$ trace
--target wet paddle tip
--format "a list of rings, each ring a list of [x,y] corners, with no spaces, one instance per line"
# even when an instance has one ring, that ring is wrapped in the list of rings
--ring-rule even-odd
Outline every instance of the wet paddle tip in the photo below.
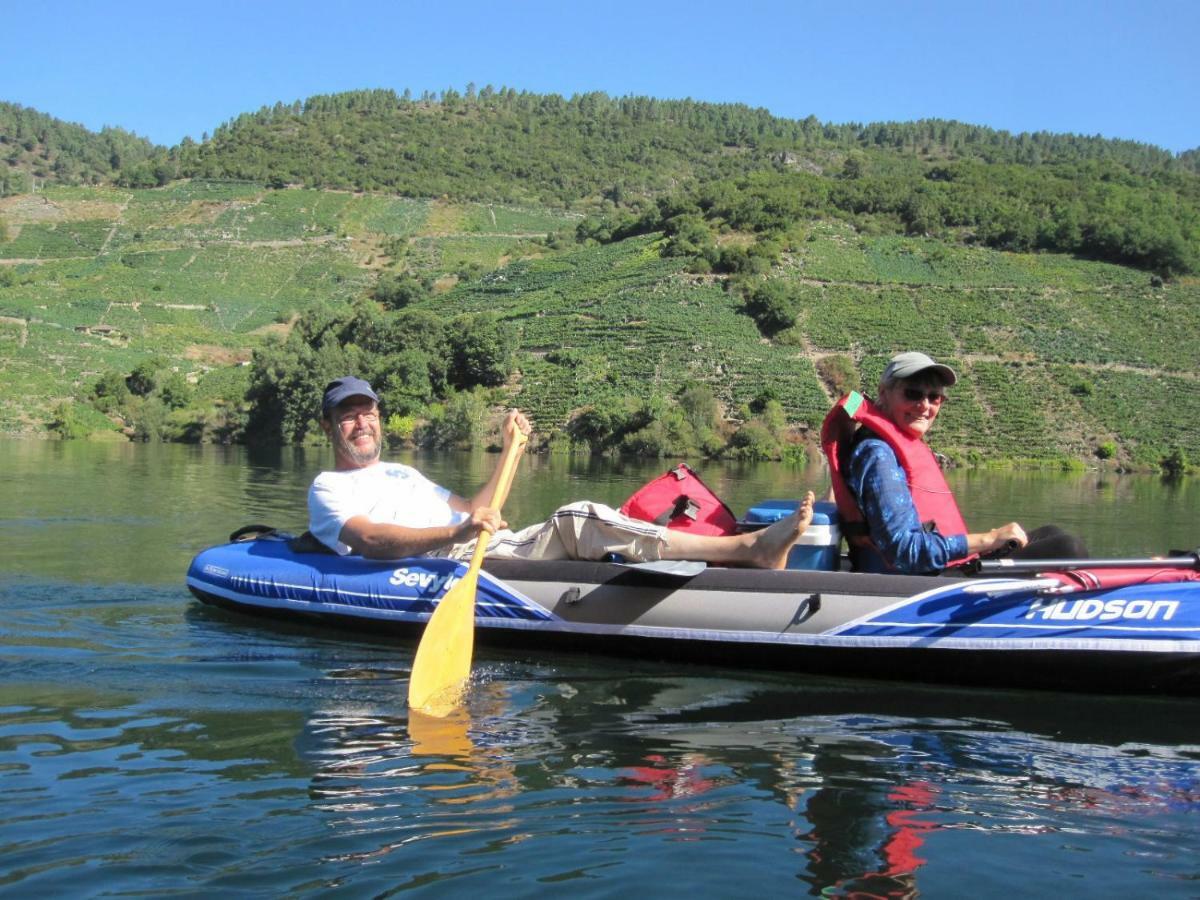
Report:
[[[456,710],[463,707],[467,688],[467,681],[465,680],[431,691],[414,693],[411,689],[408,698],[408,704],[410,709],[429,717],[438,718],[444,718]]]

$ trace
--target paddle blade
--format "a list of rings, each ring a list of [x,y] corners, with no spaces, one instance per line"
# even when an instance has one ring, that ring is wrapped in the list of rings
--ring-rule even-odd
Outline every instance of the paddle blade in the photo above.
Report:
[[[473,651],[475,599],[478,579],[478,568],[472,567],[442,597],[426,627],[414,658],[408,696],[409,706],[435,716],[444,716],[459,703],[469,675]]]

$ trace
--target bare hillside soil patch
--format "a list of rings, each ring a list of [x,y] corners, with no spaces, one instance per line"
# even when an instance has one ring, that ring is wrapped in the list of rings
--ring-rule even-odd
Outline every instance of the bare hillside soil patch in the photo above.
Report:
[[[0,215],[11,227],[26,224],[42,224],[63,221],[91,220],[95,219],[112,220],[119,218],[122,212],[122,205],[116,202],[92,200],[51,200],[41,195],[18,195],[0,200]]]
[[[249,349],[240,348],[236,349],[212,345],[204,345],[196,344],[188,347],[184,352],[184,357],[188,360],[214,366],[230,366],[250,361],[252,354]],[[272,326],[276,327],[287,327],[285,326]]]

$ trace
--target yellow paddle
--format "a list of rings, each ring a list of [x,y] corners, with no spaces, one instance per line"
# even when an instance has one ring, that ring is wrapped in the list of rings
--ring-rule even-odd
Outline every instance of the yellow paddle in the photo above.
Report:
[[[409,706],[434,716],[445,716],[459,704],[469,675],[473,650],[475,600],[479,573],[488,542],[486,532],[481,532],[466,572],[441,598],[425,629],[414,658],[408,696]],[[517,460],[528,438],[518,428],[502,459],[500,473],[488,505],[498,510],[505,500],[515,472]]]

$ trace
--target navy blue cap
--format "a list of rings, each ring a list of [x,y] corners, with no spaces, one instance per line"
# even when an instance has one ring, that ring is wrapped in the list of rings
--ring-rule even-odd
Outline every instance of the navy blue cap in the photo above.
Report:
[[[329,418],[330,411],[337,406],[352,397],[361,396],[378,403],[378,398],[372,389],[369,383],[362,379],[352,376],[344,376],[329,383],[326,387],[322,404],[322,418]]]

